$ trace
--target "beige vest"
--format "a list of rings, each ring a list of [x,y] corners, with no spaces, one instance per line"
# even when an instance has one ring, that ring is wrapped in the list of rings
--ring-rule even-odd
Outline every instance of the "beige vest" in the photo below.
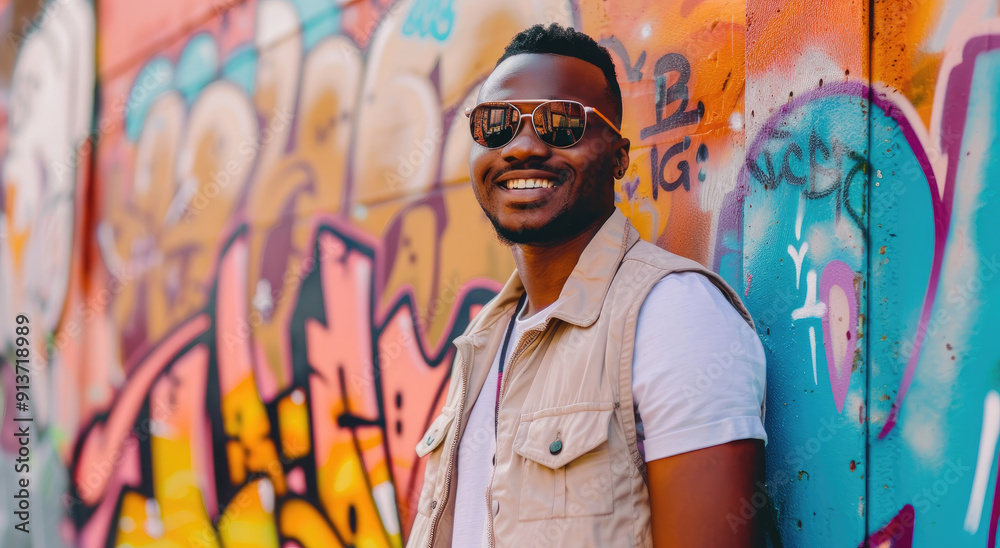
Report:
[[[496,547],[651,547],[650,515],[645,463],[638,452],[632,398],[632,358],[638,310],[654,284],[671,272],[696,271],[706,276],[717,285],[752,327],[752,320],[736,294],[721,277],[698,264],[642,241],[625,216],[616,209],[587,247],[541,326],[524,333],[519,341],[511,341],[501,389],[495,472],[483,504],[490,508],[487,526]],[[523,286],[515,270],[498,296],[485,306],[455,343],[457,351],[444,410],[432,423],[415,450],[420,457],[428,459],[414,523],[410,532],[407,547],[448,547],[452,545],[457,451],[468,415],[499,349]]]

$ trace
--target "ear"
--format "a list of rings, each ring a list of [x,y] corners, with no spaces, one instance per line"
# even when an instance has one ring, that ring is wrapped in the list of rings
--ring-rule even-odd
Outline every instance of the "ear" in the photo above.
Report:
[[[613,174],[616,179],[621,179],[628,170],[630,163],[629,155],[630,145],[630,140],[623,137],[615,143],[613,162]]]

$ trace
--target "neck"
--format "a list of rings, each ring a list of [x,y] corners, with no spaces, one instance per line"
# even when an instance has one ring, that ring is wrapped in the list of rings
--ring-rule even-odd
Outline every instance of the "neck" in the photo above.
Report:
[[[571,274],[584,250],[612,213],[613,209],[598,219],[575,236],[557,243],[544,245],[532,244],[516,244],[511,247],[513,258],[520,278],[528,295],[523,316],[528,317],[554,303],[558,298],[566,281]]]

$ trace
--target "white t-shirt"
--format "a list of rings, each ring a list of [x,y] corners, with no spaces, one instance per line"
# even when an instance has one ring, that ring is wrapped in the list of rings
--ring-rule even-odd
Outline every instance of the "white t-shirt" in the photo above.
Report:
[[[653,287],[639,311],[634,348],[632,388],[640,450],[647,462],[740,439],[767,439],[763,424],[765,377],[765,357],[759,338],[721,292],[709,279],[695,272],[669,274]],[[499,352],[473,407],[459,447],[453,540],[453,546],[486,546],[487,490],[493,469],[496,393]],[[524,320],[519,316],[511,337],[514,345],[524,331],[544,322],[552,306]]]
[[[473,406],[458,449],[458,456],[454,530],[452,545],[456,547],[471,547],[488,545],[486,534],[487,507],[486,492],[493,470],[496,449],[495,428],[495,411],[497,400],[497,384],[499,371],[500,351],[498,350],[484,384]],[[507,356],[508,361],[523,333],[544,322],[553,305],[525,319],[523,309],[516,319],[508,347]]]

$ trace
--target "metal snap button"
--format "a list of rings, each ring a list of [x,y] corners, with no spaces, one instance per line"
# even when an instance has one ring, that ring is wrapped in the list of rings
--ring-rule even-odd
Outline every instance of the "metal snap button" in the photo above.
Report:
[[[551,443],[549,447],[549,450],[552,455],[556,455],[560,452],[562,448],[562,444],[560,440],[556,440]]]
[[[433,436],[428,436],[428,437],[426,440],[426,445],[431,446],[434,440]]]
[[[499,511],[499,501],[497,500],[493,500],[492,507],[494,517],[498,515]]]
[[[437,505],[437,501],[435,500],[434,500],[430,503],[430,507],[433,511],[435,509]]]

